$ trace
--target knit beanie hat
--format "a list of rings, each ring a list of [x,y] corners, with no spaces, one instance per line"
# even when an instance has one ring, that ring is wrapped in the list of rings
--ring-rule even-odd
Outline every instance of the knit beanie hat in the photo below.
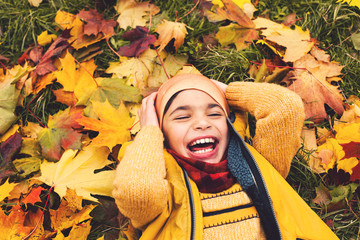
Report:
[[[185,90],[198,90],[202,91],[206,93],[214,99],[220,106],[224,111],[227,117],[229,116],[229,107],[226,100],[225,94],[213,81],[206,77],[202,75],[196,74],[181,74],[173,77],[162,84],[158,91],[155,105],[159,121],[160,129],[162,126],[164,111],[167,103],[171,98],[172,96],[178,92]]]

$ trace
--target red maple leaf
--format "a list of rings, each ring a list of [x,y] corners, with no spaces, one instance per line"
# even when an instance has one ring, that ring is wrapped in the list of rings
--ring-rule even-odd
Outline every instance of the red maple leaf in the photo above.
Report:
[[[345,156],[342,158],[346,158],[357,157],[359,160],[360,158],[360,143],[358,142],[351,142],[349,143],[343,144],[339,144],[342,146],[345,153]],[[360,161],[352,170],[353,172],[350,177],[350,181],[360,180]]]
[[[110,37],[115,34],[114,28],[117,24],[117,22],[116,21],[111,19],[109,20],[104,19],[103,15],[98,12],[94,9],[87,10],[89,11],[82,10],[79,12],[78,17],[79,17],[87,23],[84,26],[84,34],[89,35],[87,36],[93,35],[97,36],[99,33],[103,33],[105,36]]]
[[[149,45],[153,44],[156,40],[156,36],[148,34],[148,29],[144,27],[138,26],[137,25],[136,29],[127,32],[121,37],[126,40],[130,41],[131,43],[132,44],[120,47],[118,52],[121,56],[132,57],[137,57],[143,52],[149,48]]]

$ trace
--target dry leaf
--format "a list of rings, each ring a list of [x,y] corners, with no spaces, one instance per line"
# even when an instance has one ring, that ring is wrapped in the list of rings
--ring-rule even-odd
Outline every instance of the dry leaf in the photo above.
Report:
[[[82,134],[73,129],[78,129],[82,127],[75,121],[82,117],[81,111],[70,110],[70,108],[65,109],[67,110],[61,111],[54,115],[49,117],[48,123],[48,127],[41,130],[38,135],[38,140],[40,144],[42,149],[42,153],[47,159],[55,161],[59,160],[63,151],[69,148],[74,149],[81,149],[81,138]]]
[[[296,26],[294,30],[287,26],[280,24],[274,22],[268,19],[259,17],[253,21],[256,29],[261,29],[261,35],[265,37],[267,42],[271,45],[269,41],[277,44],[286,48],[285,55],[284,53],[283,60],[286,62],[294,62],[302,57],[310,51],[314,44],[311,40],[309,31],[303,31],[300,27]]]
[[[308,54],[294,62],[295,72],[289,72],[288,77],[291,74],[295,74],[295,78],[289,80],[284,79],[284,82],[287,82],[289,88],[298,94],[302,99],[305,105],[306,118],[316,123],[321,122],[328,117],[324,104],[326,104],[341,116],[344,110],[343,103],[343,96],[336,86],[334,86],[327,82],[326,77],[336,76],[341,73],[342,66],[339,66],[335,63],[329,63],[317,61],[312,55]]]
[[[168,21],[164,19],[161,24],[158,25],[155,31],[159,34],[159,36],[157,40],[154,44],[155,46],[159,46],[159,51],[162,51],[173,38],[175,40],[174,45],[175,51],[183,44],[187,33],[186,26],[184,23],[174,22]]]
[[[44,31],[37,37],[37,41],[40,46],[44,46],[51,43],[52,41],[56,40],[57,36],[54,34],[48,34],[47,30],[45,31]]]
[[[77,120],[78,123],[82,125],[85,129],[99,132],[98,136],[93,139],[91,145],[96,146],[106,146],[111,150],[115,145],[125,143],[131,139],[130,133],[130,129],[134,122],[134,118],[131,118],[128,110],[123,103],[116,110],[107,100],[104,102],[92,102],[93,110],[100,120],[83,117]]]
[[[84,105],[88,100],[91,95],[97,88],[97,83],[93,76],[94,72],[97,67],[94,63],[94,59],[83,63],[79,66],[73,57],[68,51],[64,57],[60,59],[61,65],[59,71],[55,72],[55,76],[57,77],[57,81],[64,87],[64,91],[73,92],[77,100],[77,105]]]
[[[128,58],[124,57],[120,58],[120,62],[110,62],[110,67],[104,72],[108,73],[112,73],[118,78],[127,78],[127,84],[135,86],[141,90],[147,87],[148,85],[147,81],[150,74],[153,68],[153,64],[157,57],[156,50],[149,49],[141,54],[139,58]]]
[[[7,179],[5,183],[0,186],[0,201],[4,200],[5,198],[10,196],[10,193],[14,188],[17,184],[15,183],[9,183],[9,179]]]
[[[42,2],[44,0],[28,0],[28,2],[29,2],[31,6],[35,7],[39,7],[39,6]]]
[[[117,21],[119,24],[120,28],[127,29],[128,27],[135,28],[138,26],[146,26],[148,19],[146,18],[157,14],[160,10],[158,7],[148,2],[137,2],[133,0],[118,0],[116,5],[115,8],[116,10],[119,14]]]
[[[94,170],[100,169],[111,163],[107,158],[110,150],[106,147],[87,147],[82,151],[69,149],[65,151],[60,160],[56,163],[52,163],[45,161],[41,164],[41,176],[33,179],[41,181],[50,186],[54,186],[54,191],[59,194],[60,198],[64,197],[68,188],[76,190],[77,195],[81,196],[85,199],[93,201],[97,201],[97,199],[91,196],[91,194],[108,196],[112,196],[113,183],[112,183],[115,175],[115,171],[102,171],[98,173],[94,173]]]
[[[244,28],[237,24],[232,23],[228,25],[223,27],[219,27],[219,30],[216,35],[216,38],[222,46],[226,46],[230,44],[235,44],[235,46],[237,50],[241,50],[247,48],[252,42],[254,40],[258,39],[258,35],[256,30],[251,28]]]

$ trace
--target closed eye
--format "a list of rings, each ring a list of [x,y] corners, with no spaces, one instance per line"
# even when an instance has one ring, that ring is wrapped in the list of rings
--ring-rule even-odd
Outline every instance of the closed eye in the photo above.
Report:
[[[190,117],[188,116],[180,116],[173,119],[176,120],[180,120],[187,119]]]

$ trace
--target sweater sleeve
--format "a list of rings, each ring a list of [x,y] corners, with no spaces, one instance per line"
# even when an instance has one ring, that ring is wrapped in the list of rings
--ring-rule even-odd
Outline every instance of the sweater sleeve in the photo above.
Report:
[[[253,141],[253,145],[278,171],[284,178],[288,175],[292,160],[297,151],[300,146],[301,140],[300,136],[305,116],[303,103],[300,97],[292,91],[275,84],[246,82],[234,82],[229,84],[226,90],[226,97],[230,106],[239,110],[251,113],[257,119],[255,135]]]
[[[143,227],[161,213],[166,206],[167,202],[168,184],[165,178],[166,173],[165,162],[163,152],[163,135],[160,129],[154,126],[147,126],[142,128],[135,138],[133,143],[128,146],[125,151],[124,156],[120,162],[116,170],[116,176],[114,182],[113,196],[118,207],[121,213],[130,219],[134,227],[139,228]]]

